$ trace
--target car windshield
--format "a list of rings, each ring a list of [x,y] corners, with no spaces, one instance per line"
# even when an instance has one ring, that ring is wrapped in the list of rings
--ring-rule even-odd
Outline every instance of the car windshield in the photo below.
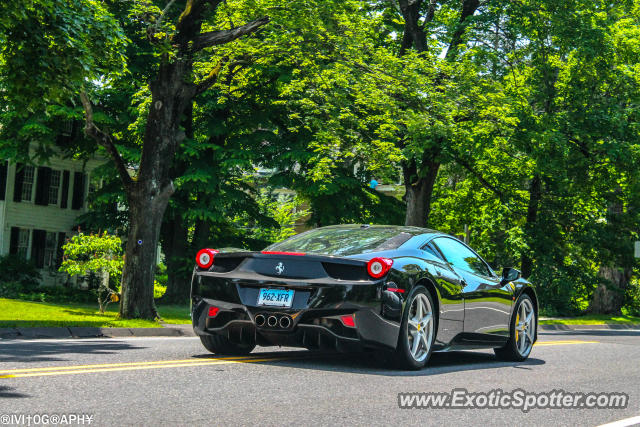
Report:
[[[316,254],[339,256],[346,256],[364,253],[396,249],[412,237],[412,233],[404,232],[396,228],[372,227],[370,228],[319,228],[295,236],[266,248],[267,251],[300,252]]]

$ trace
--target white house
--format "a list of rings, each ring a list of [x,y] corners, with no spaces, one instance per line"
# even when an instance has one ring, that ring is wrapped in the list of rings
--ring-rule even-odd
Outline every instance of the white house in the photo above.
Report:
[[[86,212],[86,197],[88,193],[90,172],[105,160],[92,159],[87,162],[61,158],[52,158],[46,165],[38,166],[19,164],[5,160],[0,160],[0,255],[15,254],[34,261],[35,265],[42,270],[43,283],[54,284],[67,279],[65,275],[56,274],[61,258],[61,247],[67,237],[77,231],[77,217]]]

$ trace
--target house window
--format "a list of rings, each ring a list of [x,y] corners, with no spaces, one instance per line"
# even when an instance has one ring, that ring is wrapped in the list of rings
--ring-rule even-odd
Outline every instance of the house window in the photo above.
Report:
[[[61,179],[61,171],[53,170],[51,172],[50,183],[48,191],[48,205],[57,205],[58,203],[59,192]]]
[[[50,267],[54,268],[56,266],[57,244],[57,234],[54,232],[47,232],[45,240],[44,257],[44,267]]]
[[[17,253],[18,256],[24,259],[28,258],[27,257],[29,245],[30,235],[30,230],[21,228],[20,227],[18,236]]]
[[[22,186],[21,193],[21,201],[32,201],[33,186],[35,175],[35,168],[32,166],[24,166]]]

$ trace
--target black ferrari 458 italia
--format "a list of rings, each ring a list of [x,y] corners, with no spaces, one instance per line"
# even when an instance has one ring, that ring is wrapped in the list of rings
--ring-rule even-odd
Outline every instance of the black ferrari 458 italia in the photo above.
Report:
[[[257,345],[271,346],[275,345],[344,351],[371,349],[390,349],[401,367],[417,370],[426,364],[432,351],[493,348],[499,358],[521,361],[527,358],[537,337],[538,304],[533,287],[514,268],[505,268],[500,276],[473,250],[457,239],[440,232],[416,227],[367,225],[341,225],[314,229],[272,245],[261,252],[202,250],[198,253],[192,283],[192,317],[194,329],[209,352],[224,354],[247,354]]]

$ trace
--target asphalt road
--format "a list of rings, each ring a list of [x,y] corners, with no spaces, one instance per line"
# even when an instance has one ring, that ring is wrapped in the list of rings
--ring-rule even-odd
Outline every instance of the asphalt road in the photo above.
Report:
[[[435,353],[428,368],[418,372],[407,372],[390,369],[366,355],[325,355],[292,349],[257,349],[252,357],[241,360],[218,359],[206,352],[197,338],[139,338],[117,339],[0,341],[0,425],[3,414],[44,415],[90,414],[94,417],[91,425],[173,426],[202,425],[404,425],[529,425],[533,426],[598,425],[640,415],[640,330],[543,333],[528,362],[508,363],[496,361],[491,351]],[[449,392],[456,388],[465,388],[474,392],[487,392],[498,388],[508,391],[520,388],[528,392],[539,392],[557,389],[573,392],[626,392],[630,397],[627,409],[534,409],[526,413],[518,409],[405,409],[398,408],[398,392]]]

